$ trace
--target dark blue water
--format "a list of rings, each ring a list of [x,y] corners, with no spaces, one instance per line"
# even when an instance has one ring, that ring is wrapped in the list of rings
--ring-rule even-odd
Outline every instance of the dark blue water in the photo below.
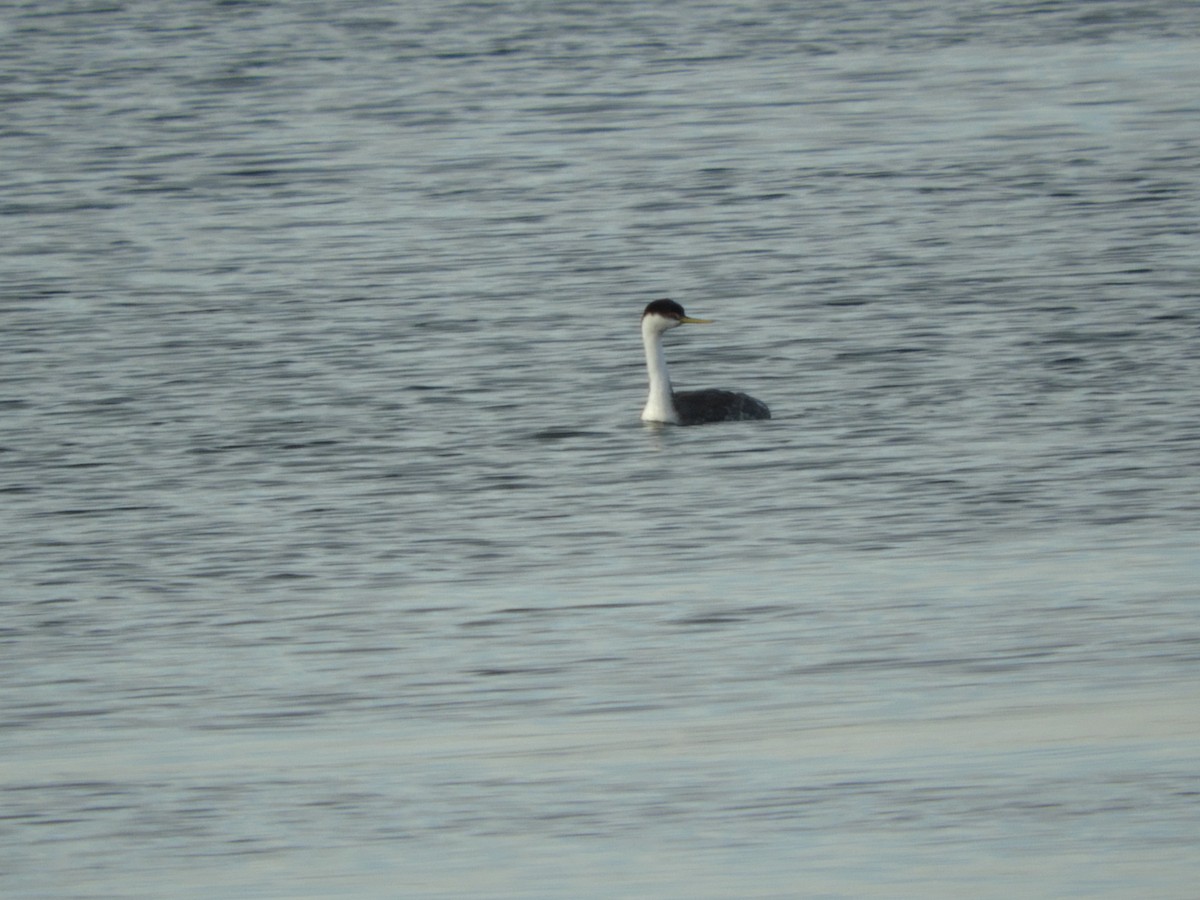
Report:
[[[732,897],[1191,897],[1195,882],[1200,443],[1200,114],[1200,6],[1113,2],[403,4],[155,3],[10,7],[0,27],[0,572],[0,889],[18,897]],[[666,335],[677,385],[742,389],[771,404],[773,420],[685,429],[640,424],[645,385],[637,316],[660,295],[718,323]]]

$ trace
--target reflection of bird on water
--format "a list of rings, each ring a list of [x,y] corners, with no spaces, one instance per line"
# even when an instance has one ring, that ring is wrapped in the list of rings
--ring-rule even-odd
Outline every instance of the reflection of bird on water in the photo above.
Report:
[[[664,332],[683,324],[707,323],[712,320],[691,318],[686,315],[682,306],[669,299],[651,301],[642,315],[642,332],[650,383],[649,396],[641,417],[645,421],[688,425],[722,421],[770,418],[770,412],[765,404],[743,393],[714,389],[673,392],[661,340]]]

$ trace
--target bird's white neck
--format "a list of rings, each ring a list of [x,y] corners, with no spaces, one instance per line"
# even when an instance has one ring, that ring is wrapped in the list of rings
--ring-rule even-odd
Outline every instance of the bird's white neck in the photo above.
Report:
[[[641,417],[645,421],[665,422],[678,424],[680,420],[672,396],[672,388],[665,358],[662,341],[663,329],[656,324],[654,316],[643,316],[642,333],[649,378],[649,395]]]

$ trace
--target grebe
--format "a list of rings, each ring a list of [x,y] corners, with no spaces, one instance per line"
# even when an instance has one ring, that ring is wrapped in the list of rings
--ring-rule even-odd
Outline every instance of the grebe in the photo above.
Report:
[[[689,425],[726,421],[770,418],[770,411],[765,404],[743,393],[716,389],[673,392],[662,345],[663,333],[682,324],[706,324],[713,320],[688,317],[681,305],[669,299],[652,301],[645,309],[642,318],[642,333],[649,376],[649,396],[641,417],[644,421]]]

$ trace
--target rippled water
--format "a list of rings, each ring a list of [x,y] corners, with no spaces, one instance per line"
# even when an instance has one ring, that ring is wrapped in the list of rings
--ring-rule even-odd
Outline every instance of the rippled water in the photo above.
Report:
[[[1200,6],[1176,2],[895,3],[125,3],[13,6],[0,29],[0,215],[3,219],[0,378],[0,648],[0,888],[6,896],[1192,897],[1196,878],[1200,529],[1200,247]],[[676,383],[742,389],[770,403],[773,420],[682,429],[640,424],[645,382],[637,322],[643,304],[667,295],[719,323],[666,336]]]

